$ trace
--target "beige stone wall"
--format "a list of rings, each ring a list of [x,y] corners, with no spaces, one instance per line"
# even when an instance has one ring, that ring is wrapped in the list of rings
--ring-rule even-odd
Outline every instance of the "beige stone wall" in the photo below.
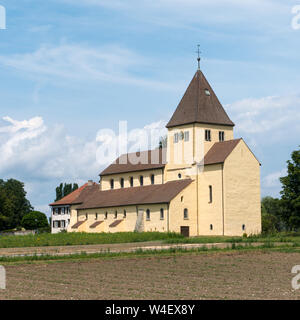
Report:
[[[211,165],[205,166],[203,172],[199,173],[198,180],[198,190],[199,202],[198,206],[199,214],[199,235],[222,235],[223,233],[222,196],[222,164],[217,164],[215,165]],[[209,186],[213,187],[212,188],[212,202],[210,202],[210,197]],[[211,231],[210,225],[212,225],[212,229]]]
[[[119,207],[105,208],[82,210],[78,210],[78,221],[86,221],[76,229],[70,229],[70,231],[77,232],[121,232],[125,231],[130,232],[134,231],[136,225],[137,217],[137,210],[144,210],[144,231],[152,231],[167,232],[167,220],[168,208],[167,204],[154,204],[150,205],[126,206]],[[120,224],[115,227],[109,227],[115,220],[123,220]],[[104,221],[95,228],[89,228],[95,221]],[[161,207],[164,211],[164,219],[160,219],[160,211]],[[146,212],[147,209],[150,209],[150,219],[147,221]],[[124,210],[126,210],[126,218],[124,218]],[[107,220],[104,216],[107,211]],[[117,210],[117,216],[115,219],[115,213]],[[96,220],[96,213],[98,214]],[[76,220],[73,225],[77,222]],[[77,220],[77,214],[76,217]]]
[[[169,225],[170,231],[176,232],[180,233],[180,227],[185,226],[189,227],[190,232],[190,236],[197,236],[197,208],[196,185],[196,180],[187,187],[182,191],[170,202],[169,213]],[[188,209],[188,219],[184,219],[184,208]]]
[[[247,146],[242,139],[225,161],[224,166],[225,216],[225,235],[243,235],[243,233],[252,234],[256,234],[261,232],[261,216],[260,183],[260,167],[259,163]],[[246,227],[245,231],[242,230],[242,226],[244,223]]]
[[[163,182],[163,176],[162,169],[156,169],[154,170],[149,170],[141,171],[126,173],[103,176],[101,180],[100,187],[103,190],[110,190],[110,180],[114,178],[114,189],[118,189],[121,188],[120,182],[121,178],[124,178],[124,188],[130,187],[130,177],[134,177],[134,187],[136,186],[140,186],[140,176],[144,176],[144,186],[152,184],[151,183],[151,175],[154,174],[155,176],[155,184],[162,184]]]

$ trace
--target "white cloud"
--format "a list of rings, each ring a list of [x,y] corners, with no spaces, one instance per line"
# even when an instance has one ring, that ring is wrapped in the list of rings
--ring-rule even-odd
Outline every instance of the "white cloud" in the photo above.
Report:
[[[286,169],[283,169],[283,170],[271,173],[272,174],[269,174],[262,179],[262,184],[263,188],[277,188],[281,186],[281,184],[279,178],[285,176],[287,173]]]
[[[236,124],[237,130],[243,133],[252,134],[273,133],[271,134],[277,136],[278,133],[286,138],[286,130],[288,127],[288,134],[293,134],[291,133],[300,134],[300,115],[299,111],[300,101],[300,96],[296,95],[290,95],[292,96],[279,97],[275,96],[256,99],[252,98],[242,100],[226,106],[225,107],[231,114]]]
[[[94,48],[82,45],[62,44],[56,47],[45,45],[33,52],[29,53],[4,56],[0,56],[0,64],[14,69],[24,74],[35,77],[40,80],[43,79],[52,80],[56,83],[57,79],[72,81],[91,81],[94,83],[98,81],[126,84],[153,88],[161,90],[161,89],[174,90],[174,85],[154,80],[136,75],[135,72],[143,68],[146,72],[147,66],[151,67],[151,62],[132,51],[116,45],[112,45]]]

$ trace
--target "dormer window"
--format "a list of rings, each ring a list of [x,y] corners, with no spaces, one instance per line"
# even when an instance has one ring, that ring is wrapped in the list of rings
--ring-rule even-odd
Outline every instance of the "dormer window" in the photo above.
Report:
[[[224,131],[219,131],[219,140],[220,142],[225,140],[225,135]]]
[[[211,130],[205,130],[205,141],[211,141]]]

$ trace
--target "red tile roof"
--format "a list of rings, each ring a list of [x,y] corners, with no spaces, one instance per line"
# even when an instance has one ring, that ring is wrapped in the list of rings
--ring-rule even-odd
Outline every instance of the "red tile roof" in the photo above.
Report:
[[[236,146],[242,139],[233,139],[235,140],[231,140],[220,142],[215,143],[206,154],[204,158],[204,165],[208,165],[212,164],[223,163]]]
[[[205,77],[201,71],[197,71],[195,74],[178,106],[166,127],[168,128],[186,124],[197,123],[202,123],[233,126],[235,125],[230,119],[218,99]],[[205,94],[208,89],[209,94]]]
[[[87,196],[96,189],[99,188],[99,185],[95,183],[91,186],[87,183],[86,183],[79,188],[68,195],[57,201],[50,204],[50,206],[67,205],[75,204],[79,204],[82,203]]]
[[[184,180],[171,181],[164,184],[160,184],[136,187],[123,188],[111,190],[107,190],[103,191],[99,190],[95,192],[86,199],[77,209],[85,209],[104,208],[120,206],[131,205],[146,204],[165,203],[169,203],[175,196],[189,185],[194,181],[190,179],[182,179]]]
[[[113,163],[100,173],[100,176],[110,175],[112,174],[123,173],[156,169],[161,169],[165,167],[166,161],[166,147],[157,149],[139,152],[126,154],[122,155]]]

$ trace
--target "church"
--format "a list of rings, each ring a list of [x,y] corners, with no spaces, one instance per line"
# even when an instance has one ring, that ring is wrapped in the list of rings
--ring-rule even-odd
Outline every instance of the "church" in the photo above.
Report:
[[[133,154],[124,154],[101,172],[99,184],[90,181],[77,190],[60,200],[50,204],[52,208],[52,233],[64,229],[70,232],[149,232],[153,231],[164,232],[176,232],[188,236],[211,235],[240,236],[244,234],[257,234],[261,232],[260,163],[243,139],[234,137],[234,124],[227,114],[201,70],[198,68],[176,110],[166,126],[168,131],[166,147],[143,151]],[[137,158],[141,161],[130,161]]]

